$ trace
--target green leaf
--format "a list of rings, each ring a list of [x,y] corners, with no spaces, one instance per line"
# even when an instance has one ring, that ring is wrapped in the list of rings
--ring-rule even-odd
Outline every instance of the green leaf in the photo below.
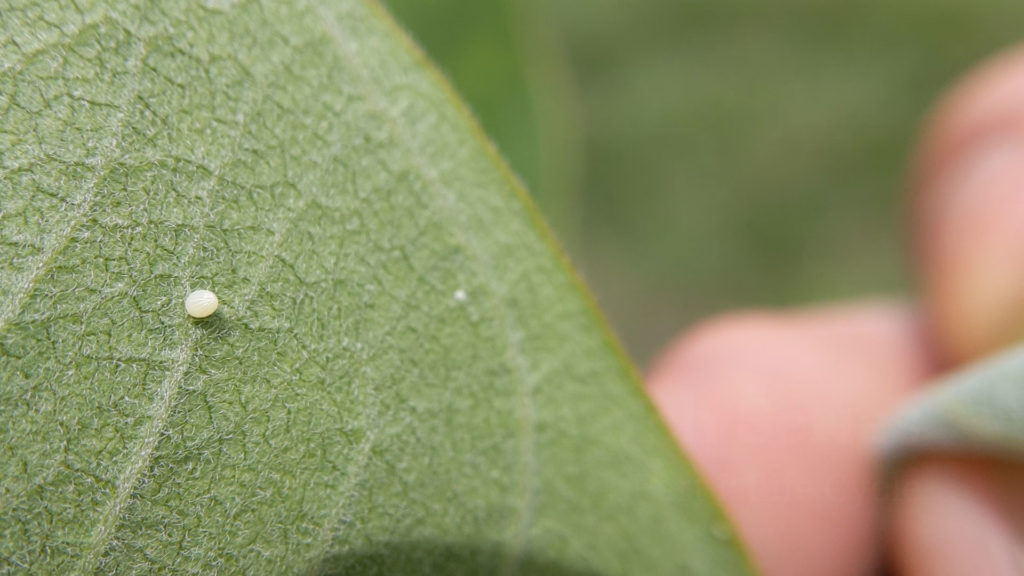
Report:
[[[357,0],[290,2],[16,2],[0,2],[0,159],[0,572],[49,574],[213,573],[224,574],[749,574],[751,570],[719,509],[655,416],[628,366],[515,182],[446,86],[377,5]],[[182,310],[185,295],[198,287],[216,291],[222,307],[207,321],[190,320]]]
[[[1024,347],[1018,347],[947,377],[907,406],[888,427],[883,436],[881,453],[889,468],[889,477],[902,465],[922,453],[943,453],[975,455],[1024,461]]]

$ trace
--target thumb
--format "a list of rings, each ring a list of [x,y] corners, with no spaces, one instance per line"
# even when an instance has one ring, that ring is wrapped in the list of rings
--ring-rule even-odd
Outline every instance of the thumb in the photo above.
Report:
[[[916,249],[929,316],[938,345],[947,362],[955,364],[984,355],[1024,337],[1024,47],[993,61],[965,80],[937,110],[931,128],[927,131],[917,165],[914,202],[915,208]]]

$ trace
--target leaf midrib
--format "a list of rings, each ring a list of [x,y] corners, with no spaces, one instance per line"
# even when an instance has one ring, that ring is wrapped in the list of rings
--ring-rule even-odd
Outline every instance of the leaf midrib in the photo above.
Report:
[[[515,533],[501,574],[518,574],[518,563],[524,553],[527,533],[531,520],[535,494],[535,481],[537,466],[535,453],[536,433],[536,417],[531,380],[528,375],[525,358],[520,346],[521,331],[515,333],[510,311],[501,296],[500,288],[491,281],[493,274],[483,264],[483,258],[460,233],[461,229],[449,209],[455,202],[436,200],[448,196],[434,171],[429,170],[412,145],[398,118],[391,109],[382,104],[381,96],[369,81],[364,67],[360,66],[358,60],[344,44],[338,24],[333,15],[315,0],[304,0],[318,13],[322,30],[338,49],[338,53],[357,73],[362,91],[371,107],[380,112],[387,121],[388,130],[402,148],[423,181],[431,191],[435,206],[448,224],[447,228],[461,251],[467,256],[483,282],[491,307],[503,329],[505,356],[504,361],[517,373],[523,413],[522,431],[520,443],[521,477],[520,514],[515,524]],[[387,13],[375,0],[359,0],[378,18],[390,23]],[[402,34],[401,30],[392,23],[397,33]]]

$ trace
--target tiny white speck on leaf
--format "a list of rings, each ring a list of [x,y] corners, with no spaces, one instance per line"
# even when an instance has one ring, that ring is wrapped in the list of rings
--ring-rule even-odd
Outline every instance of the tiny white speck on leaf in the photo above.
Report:
[[[465,302],[468,298],[467,294],[465,290],[460,288],[455,291],[453,295],[454,299],[458,302]]]
[[[219,303],[217,296],[211,291],[202,289],[194,291],[187,296],[184,303],[187,314],[192,317],[199,319],[209,317],[217,310]]]

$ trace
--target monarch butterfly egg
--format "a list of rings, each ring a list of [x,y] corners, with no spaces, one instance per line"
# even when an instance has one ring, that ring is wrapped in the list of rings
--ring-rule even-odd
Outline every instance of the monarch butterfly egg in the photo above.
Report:
[[[208,290],[196,290],[187,296],[184,303],[187,314],[194,318],[205,318],[211,315],[217,310],[219,303],[217,296],[212,292]]]

